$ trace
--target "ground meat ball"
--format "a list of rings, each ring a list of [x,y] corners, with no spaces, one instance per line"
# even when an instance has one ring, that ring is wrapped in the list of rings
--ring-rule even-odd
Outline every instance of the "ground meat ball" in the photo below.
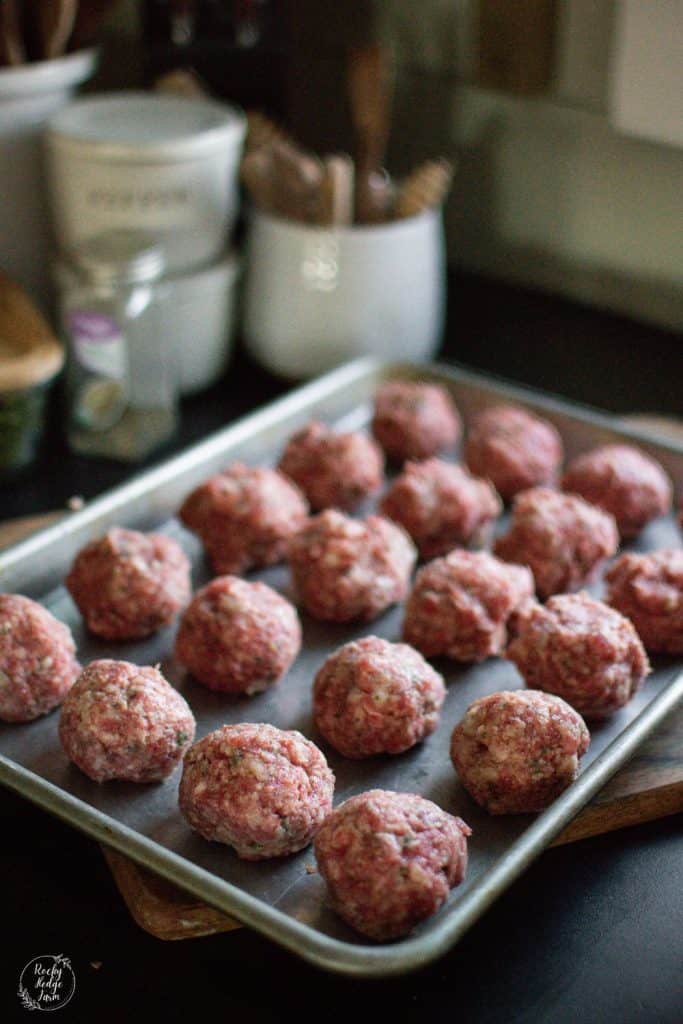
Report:
[[[445,557],[432,561],[418,572],[413,590],[407,602],[403,639],[428,657],[444,655],[462,662],[480,661],[501,652],[507,641],[507,624],[514,611],[533,595],[533,580],[528,568],[502,562],[487,553],[456,550]]]
[[[208,479],[187,497],[179,512],[182,522],[201,537],[215,574],[238,574],[277,563],[284,559],[288,541],[304,522],[308,513],[308,506],[299,489],[279,471],[267,468],[253,468],[237,462],[222,472]]]
[[[552,484],[556,479],[563,457],[563,447],[560,435],[551,423],[514,406],[497,406],[485,410],[476,417],[469,431],[465,451],[465,459],[471,471],[477,475],[490,479],[505,500],[510,501],[518,492],[537,485]]]
[[[301,629],[296,610],[286,599],[264,583],[246,581],[234,576],[222,576],[215,579],[197,592],[181,620],[175,644],[175,655],[194,677],[210,689],[222,692],[254,694],[274,685],[286,673],[298,654],[301,646]]]
[[[507,657],[514,662],[530,688],[542,690],[562,697],[583,716],[594,719],[606,717],[627,703],[640,687],[649,670],[649,663],[642,644],[632,623],[607,605],[583,593],[551,597],[546,606],[537,605],[529,610],[520,624],[518,637],[508,646]]]
[[[646,554],[626,553],[615,561],[606,575],[607,602],[632,621],[643,643],[649,651],[683,655],[683,549],[662,549]]]
[[[452,734],[451,758],[462,783],[474,800],[492,814],[532,813],[543,810],[575,780],[579,759],[589,747],[590,735],[582,717],[560,697],[533,690],[498,692],[474,701]]]
[[[8,722],[29,722],[45,714],[61,703],[80,672],[80,666],[75,659],[75,645],[69,628],[39,604],[23,596],[0,593],[0,720]]]
[[[461,819],[452,816],[430,801],[414,794],[374,789],[348,799],[327,817],[315,840],[315,853],[320,872],[327,885],[330,903],[339,915],[356,930],[377,941],[387,941],[406,935],[420,922],[437,911],[447,898],[450,890],[463,880],[467,865],[467,838],[472,831]]]
[[[298,731],[284,731],[267,724],[238,724],[225,726],[206,736],[192,747],[185,759],[179,794],[180,809],[191,827],[206,839],[231,845],[240,858],[253,861],[292,854],[309,845],[326,815],[331,811],[335,778],[320,750]]]
[[[191,597],[190,564],[180,546],[172,539],[159,534],[145,533],[114,527],[103,537],[89,543],[77,556],[65,582],[90,631],[107,640],[132,640],[144,638],[171,622]]]
[[[371,438],[360,432],[336,433],[322,423],[312,422],[294,435],[287,444],[279,463],[280,470],[296,482],[306,496],[314,511],[332,507],[351,511],[364,499],[378,491],[383,481],[383,457],[380,449]]]
[[[442,677],[430,666],[418,652],[406,644],[392,643],[373,635],[345,645],[328,658],[315,677],[313,692],[314,720],[319,731],[334,748],[346,757],[361,758],[383,753],[397,754],[409,749],[435,731],[446,692]]]
[[[157,669],[114,660],[97,660],[89,664],[68,694],[60,714],[59,735],[65,753],[84,773],[97,782],[115,779],[143,783],[159,781],[171,774],[192,742],[195,734],[195,721],[186,701],[164,678]]]
[[[380,506],[383,513],[403,526],[415,542],[422,557],[427,559],[444,554],[459,545],[483,544],[489,526],[502,510],[501,503],[494,489],[487,481],[474,478],[465,469],[438,459],[430,459],[425,461],[408,463],[385,495]]]
[[[421,382],[396,380],[387,382],[380,387],[375,397],[374,415],[372,423],[373,434],[388,456],[396,461],[425,459],[455,445],[461,433],[461,420],[452,398],[446,389],[440,385]]]
[[[528,565],[533,573],[538,594],[544,599],[556,593],[576,590],[590,581],[594,577],[603,561],[615,553],[618,545],[618,534],[616,524],[612,516],[574,495],[565,494],[546,488],[532,488],[517,495],[513,504],[511,525],[507,534],[496,541],[494,548],[496,554],[507,561]]]
[[[600,447],[580,455],[570,462],[562,480],[562,487],[566,491],[578,494],[591,503],[600,507],[614,516],[622,538],[634,537],[651,520],[669,511],[672,499],[672,487],[669,479],[659,463],[636,448],[628,445],[614,444]]]
[[[325,621],[343,622],[372,620],[392,605],[404,599],[408,591],[410,577],[416,560],[416,551],[411,541],[400,527],[379,516],[370,516],[363,520],[353,519],[335,510],[328,510],[310,520],[290,544],[289,559],[294,580],[301,603],[312,617]]]

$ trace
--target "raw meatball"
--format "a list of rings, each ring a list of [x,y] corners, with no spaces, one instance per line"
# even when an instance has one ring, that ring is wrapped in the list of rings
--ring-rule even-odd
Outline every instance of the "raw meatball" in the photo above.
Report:
[[[407,602],[403,639],[428,657],[444,655],[461,662],[479,661],[501,652],[507,641],[507,624],[513,613],[533,595],[533,578],[526,567],[504,563],[487,553],[455,550],[446,557],[434,560],[418,572],[413,590]]]
[[[206,839],[231,845],[241,859],[253,861],[292,854],[309,845],[325,817],[331,811],[335,779],[322,752],[299,732],[280,730],[268,724],[248,724],[225,725],[206,736],[192,747],[185,759],[179,794],[180,810],[192,828]]]
[[[107,640],[132,640],[145,638],[172,621],[189,600],[191,595],[190,564],[180,546],[172,539],[156,533],[145,533],[114,527],[103,537],[87,544],[77,556],[65,582],[90,631]]]
[[[364,499],[378,491],[383,481],[383,458],[380,448],[371,438],[360,432],[336,433],[320,422],[312,422],[294,435],[289,441],[279,462],[279,469],[298,484],[315,511],[333,507],[351,511]]]
[[[238,574],[277,563],[284,559],[288,541],[304,522],[308,514],[308,505],[297,487],[279,471],[267,468],[252,468],[240,463],[235,463],[222,472],[208,479],[187,497],[179,512],[182,522],[200,536],[215,574]]]
[[[387,381],[379,388],[375,397],[374,415],[372,423],[373,434],[388,456],[396,461],[425,459],[456,444],[461,432],[461,420],[454,403],[447,390],[440,385],[406,380]]]
[[[563,477],[562,486],[565,491],[578,494],[591,503],[614,515],[620,533],[623,538],[632,538],[651,520],[668,512],[672,499],[672,485],[659,463],[636,448],[628,445],[613,444],[603,446],[578,456],[570,462]]]
[[[315,677],[313,692],[313,707],[316,726],[328,742],[340,753],[351,758],[361,758],[383,753],[397,754],[409,749],[435,730],[446,693],[443,679],[418,652],[406,644],[391,643],[374,635],[345,645],[328,658]]]
[[[7,722],[29,722],[45,714],[61,703],[80,672],[80,666],[75,659],[75,645],[69,628],[39,604],[28,598],[18,595],[0,594],[0,719]]]
[[[89,664],[68,694],[60,714],[59,737],[68,758],[93,780],[99,782],[114,779],[143,783],[159,781],[171,774],[192,742],[195,734],[195,721],[186,701],[165,679],[157,669],[114,660],[97,660]]]
[[[454,730],[451,742],[451,758],[462,783],[474,800],[492,814],[530,813],[543,810],[575,780],[579,759],[589,747],[590,735],[582,717],[560,697],[533,690],[498,692],[476,700]]]
[[[513,504],[511,524],[507,534],[497,540],[494,547],[495,553],[504,560],[528,565],[532,570],[539,596],[546,598],[556,593],[576,590],[594,578],[602,562],[616,552],[618,544],[618,531],[613,517],[575,495],[564,494],[547,488],[532,488],[517,495]]]
[[[515,663],[529,687],[556,694],[564,699],[584,717],[595,719],[608,716],[627,703],[640,687],[649,670],[649,663],[642,644],[632,623],[607,605],[583,593],[573,595],[560,595],[550,598],[546,606],[537,605],[530,607],[520,623],[518,635],[508,648],[507,657]]]
[[[487,481],[474,478],[464,468],[436,459],[420,462],[410,462],[395,480],[381,502],[380,508],[383,513],[403,526],[415,542],[422,557],[429,558],[444,554],[457,546],[483,543],[489,526],[502,510],[502,505],[494,489]]]
[[[404,599],[408,591],[410,577],[416,560],[416,551],[411,541],[401,528],[383,517],[371,515],[364,520],[353,519],[335,510],[327,510],[309,521],[290,544],[289,559],[294,580],[301,603],[312,617],[325,621],[346,622],[357,620],[370,621],[392,605]]]
[[[222,692],[254,694],[274,685],[288,670],[298,654],[301,646],[301,629],[296,610],[286,599],[264,583],[246,581],[234,576],[223,576],[216,578],[197,592],[182,618],[176,640],[175,655],[194,677],[210,689]]]
[[[417,924],[437,911],[447,898],[450,890],[463,880],[467,865],[467,838],[472,831],[461,819],[450,815],[430,801],[414,794],[374,789],[348,799],[327,817],[315,839],[315,853],[320,873],[327,885],[331,905],[342,918],[356,930],[375,940],[386,941],[398,938],[410,932]]]
[[[683,655],[683,549],[662,549],[646,554],[627,553],[620,556],[606,573],[607,602],[632,621],[643,643],[649,651]]]
[[[551,423],[518,407],[504,405],[486,409],[477,416],[469,430],[465,451],[465,459],[470,470],[477,475],[491,480],[505,501],[511,500],[518,492],[537,485],[552,484],[556,479],[563,457],[563,445],[559,433]]]

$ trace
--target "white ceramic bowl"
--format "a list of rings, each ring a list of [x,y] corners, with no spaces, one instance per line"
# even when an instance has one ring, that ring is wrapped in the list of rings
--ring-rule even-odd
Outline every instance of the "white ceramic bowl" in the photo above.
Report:
[[[240,264],[237,255],[231,254],[217,262],[193,272],[166,279],[163,283],[162,322],[169,343],[177,353],[180,379],[179,385],[182,395],[190,395],[202,390],[215,382],[224,370],[231,352],[236,317]]]
[[[379,225],[324,229],[282,220],[255,211],[251,220],[248,240],[244,335],[249,352],[267,368],[290,379],[314,376],[348,360],[367,354],[396,359],[427,360],[435,354],[442,335],[445,299],[445,255],[441,210],[430,210],[415,217]]]
[[[237,212],[239,164],[247,120],[239,110],[215,101],[131,92],[98,95],[69,105],[50,121],[47,139],[51,198],[58,245],[61,250],[75,249],[80,241],[110,229],[129,228],[153,233],[163,246],[169,270],[181,272],[217,259],[224,248]]]

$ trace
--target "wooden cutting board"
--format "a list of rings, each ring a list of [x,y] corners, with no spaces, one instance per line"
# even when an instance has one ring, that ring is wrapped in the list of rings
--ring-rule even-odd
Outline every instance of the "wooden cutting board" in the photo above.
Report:
[[[555,846],[678,813],[683,811],[683,706],[669,716],[629,762],[579,814],[555,841]],[[163,879],[146,870],[116,851],[102,846],[103,852],[121,894],[134,920],[144,929],[160,939],[171,940],[190,938],[232,930],[240,924]],[[49,513],[0,524],[0,549],[49,524],[63,513]]]

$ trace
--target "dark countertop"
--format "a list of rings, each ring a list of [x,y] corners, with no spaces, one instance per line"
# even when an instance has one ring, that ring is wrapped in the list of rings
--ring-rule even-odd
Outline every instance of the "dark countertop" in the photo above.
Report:
[[[203,1012],[267,1023],[316,1014],[336,1022],[363,1008],[378,1006],[383,1017],[401,1020],[446,1019],[485,1024],[679,1024],[683,1016],[683,818],[679,816],[546,852],[445,957],[420,973],[390,981],[366,982],[325,975],[246,930],[181,943],[162,943],[143,932],[130,920],[96,844],[14,795],[0,791],[0,812],[4,826],[0,857],[4,892],[6,949],[0,960],[0,1010],[3,1020],[27,1019],[15,993],[22,967],[38,954],[61,952],[71,957],[77,984],[75,996],[57,1020],[122,1021],[132,1014],[148,1021],[198,1019]],[[679,336],[565,302],[464,274],[452,276],[449,325],[443,357],[620,413],[637,410],[682,414],[683,346]],[[130,475],[130,468],[77,458],[66,453],[56,431],[34,471],[0,489],[3,518],[58,508],[73,494],[91,497]],[[233,418],[281,393],[288,386],[262,373],[241,356],[232,366],[223,384],[184,404],[182,429],[171,450],[183,447]]]

